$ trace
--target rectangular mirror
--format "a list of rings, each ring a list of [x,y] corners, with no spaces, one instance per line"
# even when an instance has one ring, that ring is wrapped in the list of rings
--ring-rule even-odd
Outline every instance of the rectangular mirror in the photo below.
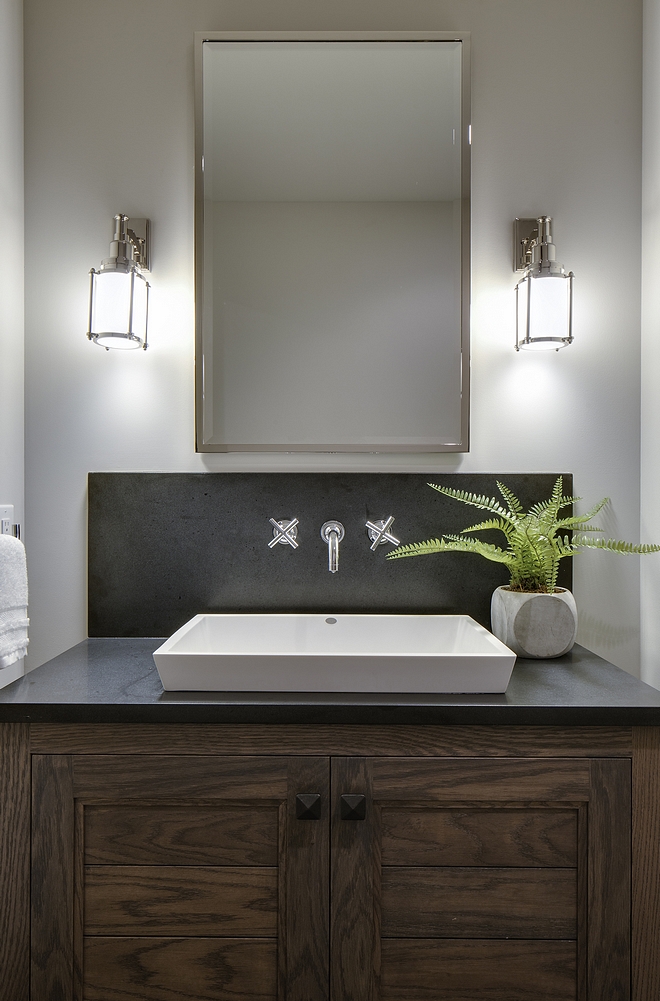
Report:
[[[438,34],[302,35],[222,33],[197,35],[196,182],[196,446],[198,451],[309,451],[420,452],[468,450],[469,382],[469,63],[467,38]]]

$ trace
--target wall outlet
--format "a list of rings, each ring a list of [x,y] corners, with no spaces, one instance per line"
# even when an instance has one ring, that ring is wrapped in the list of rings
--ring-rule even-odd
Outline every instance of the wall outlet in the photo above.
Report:
[[[0,505],[0,534],[5,535],[9,535],[13,534],[12,530],[14,515],[14,505]]]
[[[14,523],[14,505],[0,505],[0,535],[11,535],[20,538],[20,526]]]

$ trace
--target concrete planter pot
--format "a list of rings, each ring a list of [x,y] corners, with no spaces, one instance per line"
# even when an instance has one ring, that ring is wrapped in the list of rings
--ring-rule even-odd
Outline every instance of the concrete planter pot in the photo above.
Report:
[[[577,632],[577,607],[572,593],[565,589],[557,589],[554,594],[516,592],[502,585],[494,591],[491,602],[491,626],[493,634],[520,657],[543,659],[558,657],[568,652],[574,645]]]

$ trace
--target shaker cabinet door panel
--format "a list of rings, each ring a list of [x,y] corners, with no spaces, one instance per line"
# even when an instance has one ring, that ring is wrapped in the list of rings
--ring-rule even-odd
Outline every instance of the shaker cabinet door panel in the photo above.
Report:
[[[35,755],[33,769],[32,1001],[175,1001],[328,1001],[329,827],[329,758],[312,757],[203,757],[100,755]],[[318,795],[318,820],[301,820],[296,799],[299,794]]]
[[[630,761],[626,759],[462,759],[332,758],[332,834],[331,998],[335,1001],[603,1001],[630,1001]],[[362,819],[347,819],[341,796],[363,796]]]
[[[152,866],[116,866],[94,865],[84,867],[84,935],[129,935],[134,934],[167,935],[277,937],[278,879],[277,867]]]
[[[251,941],[211,938],[153,938],[142,936],[133,938],[101,937],[85,938],[84,955],[84,1001],[182,1001],[208,1001],[215,998],[225,1001],[277,1001],[277,945],[273,940]]]

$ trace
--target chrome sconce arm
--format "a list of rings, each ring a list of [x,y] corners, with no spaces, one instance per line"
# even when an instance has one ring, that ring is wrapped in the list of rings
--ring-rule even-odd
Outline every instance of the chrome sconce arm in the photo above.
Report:
[[[552,219],[548,216],[541,216],[536,219],[516,218],[514,225],[514,271],[525,272],[515,287],[516,297],[516,337],[515,350],[558,350],[573,343],[573,272],[566,273],[563,267],[556,259],[556,250],[552,237]]]
[[[90,269],[89,306],[87,338],[103,348],[138,349],[146,350],[147,344],[150,285],[145,276],[149,269],[150,257],[150,224],[148,219],[129,220],[129,216],[120,213],[114,216],[115,227],[114,236],[110,246],[110,256],[102,261],[100,270]]]

